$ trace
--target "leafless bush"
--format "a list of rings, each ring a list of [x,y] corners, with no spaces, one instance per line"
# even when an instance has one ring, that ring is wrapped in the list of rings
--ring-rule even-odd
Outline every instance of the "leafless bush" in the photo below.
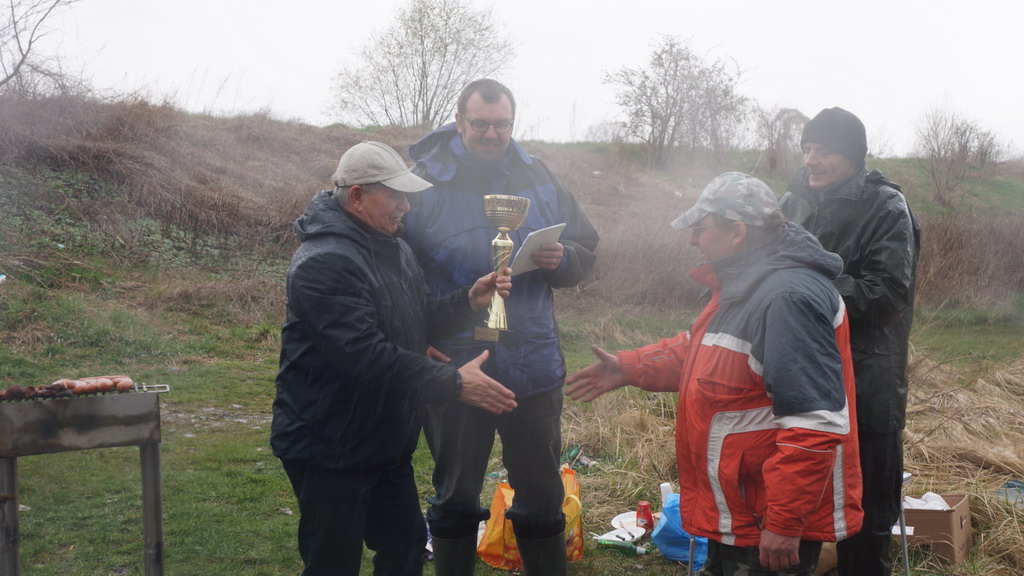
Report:
[[[985,306],[1005,300],[1008,295],[1024,293],[1024,230],[1017,219],[1007,216],[983,216],[965,214],[931,218],[923,223],[921,260],[919,266],[917,292],[920,301],[935,304],[944,303]]]
[[[951,206],[956,197],[963,192],[964,187],[967,183],[968,169],[972,166],[982,169],[1001,160],[1005,152],[1005,148],[991,131],[983,130],[976,122],[963,118],[950,110],[936,109],[926,113],[915,129],[918,145],[928,161],[929,174],[934,187],[933,201],[942,206]]]

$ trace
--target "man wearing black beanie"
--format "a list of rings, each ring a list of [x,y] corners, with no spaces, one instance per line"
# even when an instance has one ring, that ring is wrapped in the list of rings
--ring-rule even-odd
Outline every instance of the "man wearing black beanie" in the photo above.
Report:
[[[839,576],[888,576],[891,572],[891,528],[899,516],[903,466],[902,433],[905,423],[908,382],[906,373],[917,264],[920,248],[920,228],[898,186],[876,170],[869,172],[864,165],[867,149],[865,127],[857,116],[839,107],[824,109],[806,124],[801,139],[805,165],[797,171],[779,205],[786,217],[803,226],[817,237],[826,250],[839,254],[844,261],[843,273],[833,281],[844,300],[851,324],[851,345],[856,380],[858,433],[863,481],[864,527],[860,533],[837,544]]]

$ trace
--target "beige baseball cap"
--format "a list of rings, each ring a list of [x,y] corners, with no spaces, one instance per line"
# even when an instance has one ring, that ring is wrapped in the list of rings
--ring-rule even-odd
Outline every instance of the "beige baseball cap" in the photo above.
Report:
[[[399,154],[386,144],[373,141],[364,141],[349,148],[341,157],[336,171],[332,177],[336,186],[342,187],[380,183],[396,191],[407,193],[415,193],[420,192],[432,186],[429,182],[412,173]]]

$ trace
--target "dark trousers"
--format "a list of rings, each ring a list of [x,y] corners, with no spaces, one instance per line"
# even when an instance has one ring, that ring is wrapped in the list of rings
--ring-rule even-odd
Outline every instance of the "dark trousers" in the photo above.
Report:
[[[513,503],[506,515],[519,539],[550,538],[565,529],[562,508],[564,492],[559,470],[561,449],[560,421],[563,401],[562,388],[552,390],[517,399],[518,406],[513,412],[497,415],[457,402],[428,406],[424,433],[435,462],[433,481],[435,493],[429,500],[427,517],[432,535],[439,538],[458,539],[477,533],[479,522],[489,517],[489,510],[480,506],[481,491],[496,432],[502,440],[502,461],[508,473],[508,480],[515,492]]]
[[[814,576],[820,554],[821,542],[807,541],[801,541],[799,549],[799,564],[783,571],[773,571],[761,565],[759,561],[759,548],[755,546],[749,547],[740,547],[722,544],[713,540],[709,540],[708,553],[708,558],[699,576]]]
[[[375,576],[421,576],[423,568],[423,553],[426,541],[426,526],[421,513],[411,462],[407,461],[392,468],[363,470],[334,470],[316,467],[303,460],[284,460],[283,464],[297,498],[300,512],[298,535],[299,552],[305,566],[302,576],[358,576],[364,545],[375,553],[373,563]]]
[[[840,576],[890,576],[892,561],[891,553],[892,527],[898,519],[902,487],[903,461],[902,431],[882,434],[859,433],[861,469],[863,478],[864,527],[858,534],[837,544],[838,567]]]

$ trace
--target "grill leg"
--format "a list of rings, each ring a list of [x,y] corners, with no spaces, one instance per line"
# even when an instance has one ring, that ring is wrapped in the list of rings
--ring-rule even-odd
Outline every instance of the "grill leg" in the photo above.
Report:
[[[145,576],[164,576],[164,547],[160,466],[159,453],[159,443],[152,442],[140,445],[140,455],[142,478],[142,494],[144,533],[145,559],[144,572]]]
[[[0,527],[2,531],[0,535],[0,576],[19,576],[20,572],[19,559],[19,529],[17,487],[17,463],[15,457],[0,457]]]

